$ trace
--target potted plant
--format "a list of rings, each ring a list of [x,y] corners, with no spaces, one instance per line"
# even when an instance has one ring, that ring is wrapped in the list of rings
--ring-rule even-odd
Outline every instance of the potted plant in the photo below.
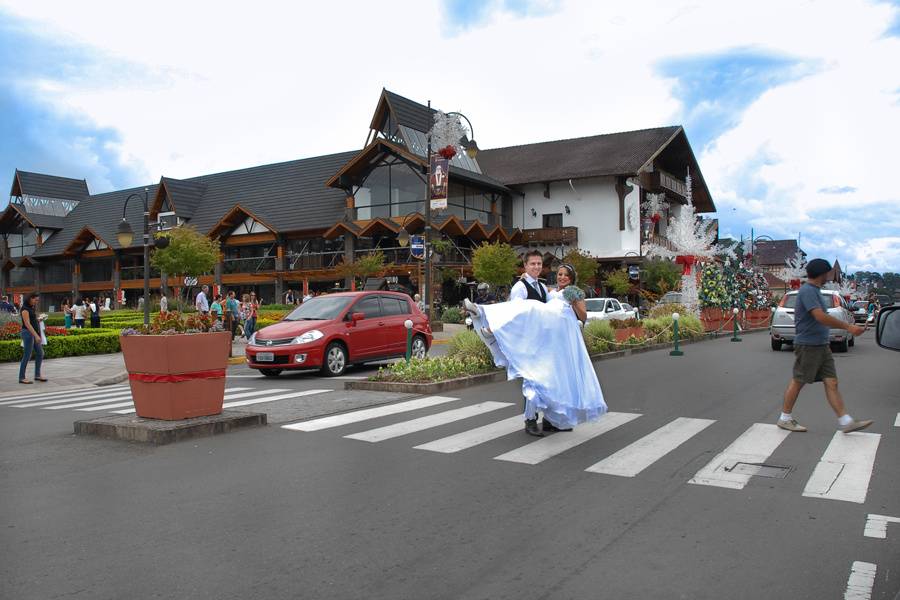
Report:
[[[124,357],[136,413],[140,417],[167,420],[177,420],[219,414],[223,408],[226,372],[231,336],[213,316],[200,314],[182,315],[176,312],[157,315],[148,328],[122,330],[120,337],[120,344]]]

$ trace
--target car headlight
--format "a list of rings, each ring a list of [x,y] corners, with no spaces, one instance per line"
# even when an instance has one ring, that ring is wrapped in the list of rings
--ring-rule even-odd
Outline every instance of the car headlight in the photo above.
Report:
[[[317,330],[310,330],[301,335],[294,338],[293,344],[303,344],[312,342],[322,338],[324,335],[321,331]]]
[[[256,343],[256,332],[255,332],[250,336],[248,344],[255,345]]]

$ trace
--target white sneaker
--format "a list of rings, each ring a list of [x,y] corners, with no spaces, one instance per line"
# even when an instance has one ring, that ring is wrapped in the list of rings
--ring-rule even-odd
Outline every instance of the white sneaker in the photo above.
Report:
[[[779,419],[777,423],[777,427],[793,432],[807,432],[807,428],[801,425],[794,419],[787,420]]]
[[[862,430],[868,427],[873,424],[874,420],[863,420],[859,421],[854,419],[852,422],[847,425],[839,428],[844,433],[849,433]]]
[[[476,317],[479,315],[477,306],[473,303],[467,298],[463,300],[464,310],[468,313]]]

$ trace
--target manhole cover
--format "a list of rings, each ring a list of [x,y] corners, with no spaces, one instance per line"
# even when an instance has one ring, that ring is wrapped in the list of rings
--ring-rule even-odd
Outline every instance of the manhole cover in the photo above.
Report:
[[[785,479],[792,467],[779,466],[777,465],[770,465],[759,463],[752,463],[738,462],[730,469],[726,469],[730,472],[754,476],[759,476],[764,477]]]

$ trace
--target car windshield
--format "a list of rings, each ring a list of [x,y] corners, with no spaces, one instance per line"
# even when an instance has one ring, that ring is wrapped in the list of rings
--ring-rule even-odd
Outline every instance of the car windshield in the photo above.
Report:
[[[586,310],[592,312],[596,312],[603,311],[604,307],[605,299],[598,299],[586,299],[585,302]]]
[[[328,320],[335,319],[354,299],[354,297],[346,296],[320,296],[308,300],[285,317],[284,321],[319,320]]]
[[[621,303],[622,307],[626,310],[633,310],[633,307],[629,304],[625,303]]]
[[[854,302],[853,307],[857,309],[866,309],[868,304],[866,301],[858,301]]]
[[[785,297],[783,308],[795,308],[797,296],[797,294],[790,294]],[[826,307],[832,307],[833,305],[832,294],[821,293],[822,300]]]

